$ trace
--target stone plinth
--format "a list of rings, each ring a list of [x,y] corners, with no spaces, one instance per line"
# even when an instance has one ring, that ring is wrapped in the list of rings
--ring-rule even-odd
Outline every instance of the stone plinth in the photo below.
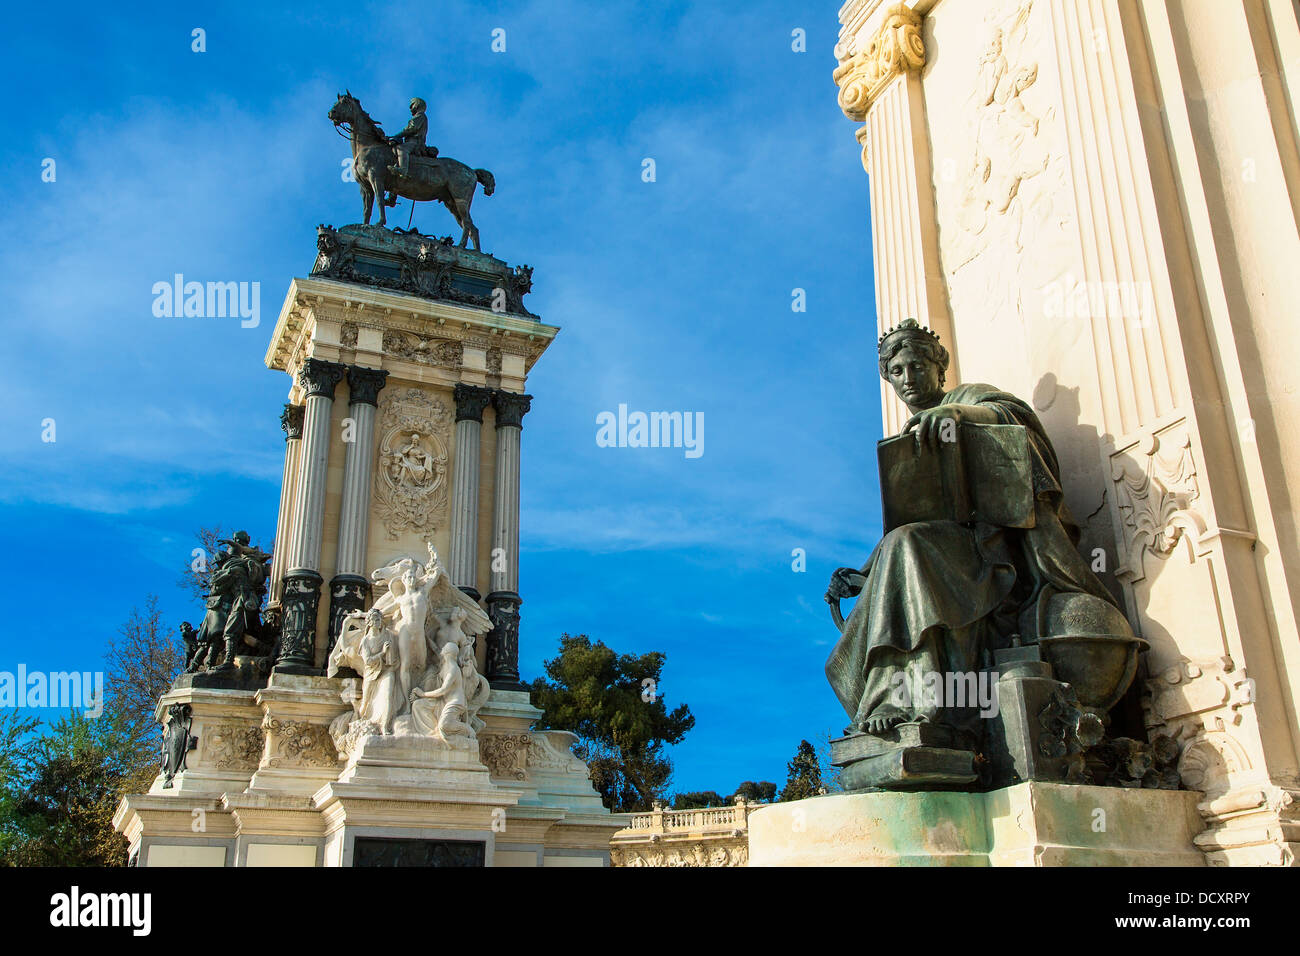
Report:
[[[186,754],[185,769],[176,774],[169,787],[163,774],[159,774],[149,791],[155,794],[174,792],[190,795],[218,796],[231,789],[243,790],[259,765],[264,747],[263,713],[256,701],[256,692],[251,690],[223,690],[188,687],[179,687],[161,696],[154,715],[159,722],[164,724],[166,715],[173,706],[189,706],[191,718],[189,733],[198,740],[195,748]]]
[[[266,688],[257,692],[256,700],[263,712],[262,728],[266,737],[262,758],[248,785],[249,790],[285,794],[309,795],[339,775],[339,758],[329,731],[330,722],[350,708],[342,700],[339,679],[275,673]]]
[[[1206,860],[1193,842],[1202,827],[1195,792],[1080,786],[1032,782],[986,793],[936,792],[884,792],[825,796],[760,808],[748,818],[750,866],[1203,866]]]
[[[630,821],[629,815],[608,813],[591,785],[587,766],[569,751],[575,737],[566,731],[531,730],[540,713],[523,692],[494,692],[480,712],[486,724],[475,747],[455,750],[429,737],[367,735],[340,760],[329,732],[330,723],[349,708],[342,700],[343,679],[275,673],[263,691],[181,688],[164,696],[158,714],[177,704],[191,707],[190,734],[198,740],[170,789],[161,789],[161,776],[150,793],[123,797],[113,825],[128,838],[137,865],[294,866],[347,866],[395,860],[497,866],[608,866],[610,837]]]

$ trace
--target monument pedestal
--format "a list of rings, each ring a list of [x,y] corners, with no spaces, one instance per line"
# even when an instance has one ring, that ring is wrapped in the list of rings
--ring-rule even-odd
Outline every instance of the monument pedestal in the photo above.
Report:
[[[943,792],[882,792],[822,796],[759,808],[748,817],[750,866],[1203,866],[1206,860],[1193,841],[1202,828],[1197,792],[1137,789],[1030,782],[987,793]]]
[[[608,813],[590,782],[586,765],[569,752],[575,736],[563,731],[531,729],[540,712],[529,703],[527,693],[495,691],[481,710],[486,725],[470,749],[449,748],[433,737],[369,735],[362,738],[341,758],[328,731],[330,723],[346,710],[343,679],[275,673],[263,691],[178,688],[161,698],[160,715],[175,706],[188,707],[186,731],[196,744],[166,790],[161,774],[149,794],[127,795],[118,807],[113,824],[128,838],[137,866],[342,866],[365,865],[607,866],[612,833],[628,825],[629,815]]]

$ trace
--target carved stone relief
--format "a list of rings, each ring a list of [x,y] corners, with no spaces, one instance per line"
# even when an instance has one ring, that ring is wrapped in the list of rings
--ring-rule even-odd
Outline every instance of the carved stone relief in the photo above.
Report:
[[[1140,581],[1146,576],[1145,559],[1149,552],[1163,558],[1171,554],[1185,532],[1190,532],[1193,541],[1206,530],[1205,521],[1192,507],[1200,493],[1190,440],[1185,423],[1180,421],[1160,434],[1148,434],[1138,443],[1112,456],[1111,466],[1121,521],[1125,563],[1117,574],[1128,581]]]
[[[562,750],[553,744],[544,732],[533,733],[532,741],[527,753],[527,768],[532,769],[578,773],[589,773],[587,766],[568,750]]]
[[[263,762],[266,767],[307,767],[328,768],[335,767],[338,762],[338,756],[327,726],[308,722],[272,718],[268,715],[263,719],[262,728],[266,736],[266,754]]]
[[[221,723],[206,732],[208,756],[219,770],[255,770],[258,766],[263,752],[265,740],[263,731],[260,727],[233,723]]]
[[[713,867],[748,866],[748,842],[728,843],[702,841],[682,845],[645,848],[611,848],[611,862],[612,866],[637,867]]]
[[[378,463],[379,477],[375,484],[375,497],[378,513],[392,540],[408,529],[429,533],[446,509],[448,497],[447,467],[450,433],[454,416],[448,405],[419,389],[409,388],[385,396],[380,428]]]
[[[420,364],[451,368],[459,368],[463,361],[463,345],[459,340],[449,339],[425,338],[415,334],[397,329],[388,329],[383,334],[382,347],[385,352]]]
[[[529,734],[479,734],[480,759],[489,769],[491,775],[500,778],[519,780],[525,780],[531,739]]]
[[[1233,776],[1251,770],[1252,763],[1246,750],[1230,731],[1243,721],[1242,711],[1254,702],[1254,683],[1228,656],[1210,661],[1183,661],[1147,681],[1143,704],[1147,724],[1153,735],[1158,731],[1172,737],[1182,747],[1177,769],[1186,787],[1203,791],[1211,798],[1231,790]]]

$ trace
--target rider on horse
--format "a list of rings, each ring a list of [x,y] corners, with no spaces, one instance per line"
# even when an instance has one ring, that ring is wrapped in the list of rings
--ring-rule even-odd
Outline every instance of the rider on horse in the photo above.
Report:
[[[409,106],[412,116],[405,128],[395,136],[388,138],[389,144],[395,147],[398,162],[388,168],[390,172],[407,175],[409,167],[409,160],[412,155],[436,158],[438,154],[436,147],[425,146],[428,124],[425,101],[417,96],[410,100]],[[384,201],[386,206],[394,206],[396,201],[396,192],[390,190],[388,197]]]

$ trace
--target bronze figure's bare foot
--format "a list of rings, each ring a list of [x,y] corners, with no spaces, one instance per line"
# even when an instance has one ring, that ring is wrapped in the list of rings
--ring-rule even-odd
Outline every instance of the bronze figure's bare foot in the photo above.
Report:
[[[899,708],[891,704],[881,704],[862,724],[862,730],[866,733],[876,736],[882,736],[895,726],[908,720],[907,714]]]

